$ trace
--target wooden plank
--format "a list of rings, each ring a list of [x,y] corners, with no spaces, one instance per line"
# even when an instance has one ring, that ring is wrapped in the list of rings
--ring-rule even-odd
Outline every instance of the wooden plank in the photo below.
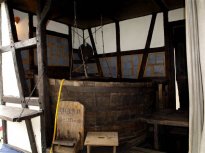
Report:
[[[98,72],[101,77],[103,76],[103,72],[101,67],[98,55],[96,47],[93,36],[91,29],[90,27],[88,30],[89,35],[93,50],[96,61]]]
[[[122,74],[121,63],[121,56],[120,51],[121,53],[120,40],[120,28],[119,21],[117,21],[115,22],[116,36],[116,41],[117,55],[117,78],[122,78]]]
[[[3,78],[2,73],[3,75],[2,68],[2,55],[0,52],[0,101],[1,105],[5,105],[5,104],[2,98],[3,98]],[[8,143],[7,136],[7,125],[6,121],[2,120],[3,136],[3,143],[6,144]],[[0,47],[2,44],[2,23],[1,8],[1,3],[0,5]]]
[[[84,144],[90,146],[117,146],[119,145],[118,138],[118,133],[116,132],[88,132],[86,137],[85,142]]]
[[[38,78],[42,78],[39,81],[39,95],[40,107],[44,112],[40,119],[41,123],[41,136],[42,152],[46,152],[46,150],[47,146],[51,143],[52,139],[52,134],[51,132],[52,130],[50,114],[51,114],[50,111],[49,96],[46,72],[47,70],[47,51],[46,32],[46,25],[48,14],[50,10],[51,4],[51,0],[47,0],[44,6],[43,5],[41,0],[37,0],[37,27],[36,32],[37,40],[37,51],[38,71]]]
[[[30,118],[36,117],[42,114],[42,111],[33,110],[26,108],[9,107],[9,106],[0,105],[0,118],[3,120],[5,120],[13,122],[20,122],[27,119],[32,119]]]
[[[74,140],[56,140],[52,143],[55,145],[59,145],[71,147],[75,147],[73,146],[77,143],[76,139],[72,139]]]
[[[145,52],[144,52],[142,60],[141,65],[139,72],[139,74],[138,78],[143,78],[144,72],[145,70],[148,57],[148,51],[147,53],[148,48],[150,48],[151,41],[153,33],[155,23],[156,19],[156,13],[152,15],[152,17],[149,30],[146,43],[145,48]]]
[[[7,102],[10,103],[22,104],[24,101],[27,105],[34,106],[39,106],[39,104],[40,102],[38,97],[28,97],[22,98],[7,96],[3,96],[3,101],[7,103]]]
[[[14,49],[18,50],[22,49],[26,49],[30,48],[34,46],[36,46],[36,41],[37,43],[36,38],[36,37],[32,38],[29,38],[31,39],[21,41],[14,43]],[[6,52],[11,51],[13,46],[11,45],[7,46],[4,46],[0,48],[1,53],[5,53]]]

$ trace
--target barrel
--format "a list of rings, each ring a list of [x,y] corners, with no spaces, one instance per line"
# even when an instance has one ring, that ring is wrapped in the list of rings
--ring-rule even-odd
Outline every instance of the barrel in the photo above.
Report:
[[[127,142],[125,141],[136,139],[139,144],[144,141],[146,134],[146,124],[139,121],[139,117],[144,114],[152,112],[153,106],[155,102],[155,86],[150,82],[111,82],[89,81],[85,80],[83,81],[79,81],[65,80],[62,90],[61,100],[66,101],[78,101],[84,105],[85,109],[85,131],[114,131],[118,132],[119,136],[120,143]],[[55,79],[49,79],[52,109],[54,115],[55,112],[56,103],[61,80]]]

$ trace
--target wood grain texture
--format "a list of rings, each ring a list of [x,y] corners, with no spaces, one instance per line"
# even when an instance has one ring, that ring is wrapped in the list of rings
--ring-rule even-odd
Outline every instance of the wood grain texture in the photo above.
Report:
[[[8,107],[10,106],[8,106],[0,105],[0,118],[4,120],[15,122],[21,122],[21,121],[26,119],[30,119],[34,117],[38,116],[42,114],[42,111],[33,110],[26,108]]]
[[[79,148],[83,149],[84,137],[84,107],[81,103],[73,101],[60,101],[58,113],[57,126],[57,131],[56,140],[63,140],[67,141],[71,139],[76,139],[80,144]]]
[[[117,146],[119,145],[118,138],[118,133],[116,132],[88,132],[86,137],[84,145],[85,143],[85,145],[94,146]]]

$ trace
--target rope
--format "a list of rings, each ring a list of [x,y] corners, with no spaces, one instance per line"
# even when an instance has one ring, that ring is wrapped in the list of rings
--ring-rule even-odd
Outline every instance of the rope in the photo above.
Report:
[[[54,152],[53,151],[53,142],[55,141],[56,135],[57,122],[58,116],[58,112],[60,100],[62,91],[63,84],[64,82],[64,78],[62,81],[61,79],[60,88],[59,89],[57,102],[55,116],[54,126],[53,137],[51,146],[50,153]]]
[[[31,96],[32,96],[40,81],[44,73],[44,70],[41,75],[38,79],[33,89],[29,95],[29,97],[27,101],[26,100],[25,98],[22,102],[22,104],[25,103],[25,105],[28,105],[31,98]],[[20,113],[18,119],[19,120],[20,119],[22,115],[25,110],[25,106]]]

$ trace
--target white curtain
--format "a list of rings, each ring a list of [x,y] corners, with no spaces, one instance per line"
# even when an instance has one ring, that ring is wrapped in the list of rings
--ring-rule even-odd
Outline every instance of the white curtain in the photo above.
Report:
[[[186,14],[186,28],[187,50],[187,62],[188,70],[189,92],[190,103],[189,126],[189,153],[205,153],[205,123],[204,118],[205,118],[204,114],[205,110],[204,104],[205,94],[205,0],[185,0]]]

